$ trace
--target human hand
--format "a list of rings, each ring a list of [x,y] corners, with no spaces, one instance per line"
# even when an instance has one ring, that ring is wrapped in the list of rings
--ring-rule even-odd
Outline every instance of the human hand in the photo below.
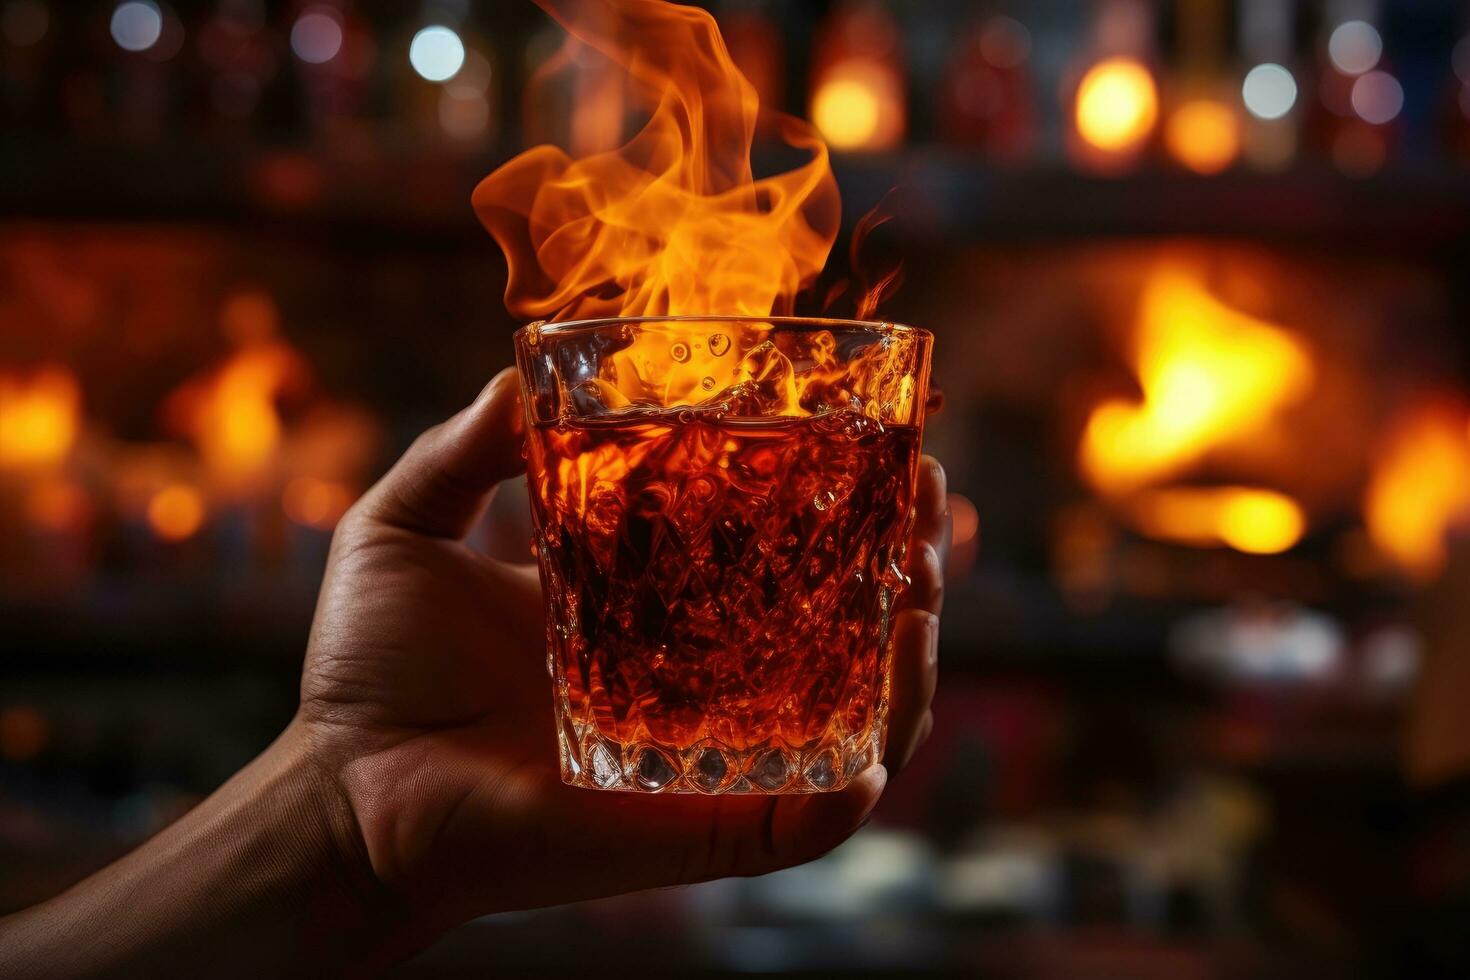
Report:
[[[937,668],[937,639],[947,525],[943,470],[927,456],[922,465],[908,568],[912,583],[893,625],[893,674],[887,755],[840,792],[798,796],[647,796],[576,789],[562,784],[556,752],[540,585],[535,568],[491,559],[464,543],[496,484],[523,472],[520,408],[514,371],[498,374],[470,407],[425,434],[343,520],[336,532],[308,649],[299,716],[292,726],[310,758],[342,791],[360,839],[344,842],[344,853],[360,854],[393,903],[410,914],[423,938],[474,915],[735,875],[759,874],[814,859],[857,831],[877,802],[889,772],[901,766],[928,734]]]

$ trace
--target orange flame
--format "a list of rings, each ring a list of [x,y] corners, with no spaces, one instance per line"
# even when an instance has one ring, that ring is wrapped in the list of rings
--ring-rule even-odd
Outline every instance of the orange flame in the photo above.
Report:
[[[248,344],[213,373],[189,381],[171,396],[164,410],[172,428],[189,436],[197,445],[208,470],[226,486],[244,484],[263,473],[274,457],[282,439],[282,426],[275,402],[284,392],[304,382],[306,369],[298,353],[280,341],[267,341]]]
[[[28,378],[0,375],[0,468],[15,469],[55,465],[64,459],[76,441],[80,425],[81,392],[72,374],[59,367],[48,367],[38,371]]]
[[[1305,396],[1314,380],[1314,365],[1303,343],[1284,329],[1230,308],[1211,295],[1193,271],[1176,265],[1157,269],[1146,286],[1135,331],[1133,360],[1143,396],[1141,403],[1123,399],[1105,401],[1092,412],[1084,430],[1080,454],[1082,473],[1103,493],[1117,494],[1176,477],[1220,447],[1262,434],[1275,422],[1280,411]]]
[[[609,56],[630,74],[640,94],[654,103],[653,115],[641,131],[621,149],[574,160],[557,147],[539,146],[518,156],[481,182],[472,199],[479,216],[506,253],[511,268],[505,303],[512,312],[528,319],[565,319],[604,316],[727,314],[760,315],[788,311],[797,292],[820,272],[836,236],[839,202],[825,147],[806,124],[787,118],[781,130],[788,143],[811,152],[812,160],[794,171],[758,180],[752,177],[750,154],[758,106],[756,93],[731,62],[712,17],[702,10],[649,0],[540,1],[579,40]]]
[[[771,315],[791,312],[796,295],[820,274],[836,237],[840,204],[825,145],[807,123],[778,116],[776,130],[785,142],[810,154],[809,162],[791,171],[756,180],[749,162],[759,106],[756,92],[734,65],[712,17],[703,10],[651,0],[537,0],[576,38],[621,66],[631,79],[631,95],[651,108],[651,118],[624,147],[575,159],[554,146],[538,146],[515,158],[482,181],[473,195],[473,207],[507,255],[509,278],[505,299],[510,312],[527,320],[650,315]],[[632,395],[651,366],[658,366],[662,391],[691,399],[710,394],[709,378],[721,383],[732,376],[732,365],[718,369],[731,337],[712,343],[691,325],[686,336],[641,337],[612,357],[623,394]],[[744,336],[736,336],[735,350],[747,349]]]
[[[1375,546],[1415,579],[1430,579],[1442,568],[1446,555],[1445,533],[1455,524],[1470,518],[1470,435],[1466,435],[1470,415],[1463,406],[1446,401],[1424,403],[1406,412],[1391,428],[1378,453],[1364,499],[1364,514],[1367,531]]]
[[[1257,488],[1232,486],[1216,487],[1195,487],[1185,486],[1143,491],[1130,500],[1128,509],[1134,526],[1149,537],[1200,547],[1226,545],[1239,551],[1255,554],[1272,554],[1285,551],[1297,543],[1305,528],[1305,517],[1300,506],[1285,494]]]
[[[1244,486],[1164,487],[1220,452],[1269,433],[1284,409],[1306,396],[1316,373],[1307,347],[1284,329],[1231,308],[1210,294],[1197,273],[1182,264],[1157,268],[1146,284],[1134,333],[1133,362],[1143,399],[1110,399],[1094,408],[1085,426],[1079,451],[1081,473],[1098,491],[1115,502],[1131,525],[1150,537],[1196,546],[1226,546],[1248,553],[1276,553],[1294,546],[1306,528],[1305,514],[1295,500],[1274,491]]]

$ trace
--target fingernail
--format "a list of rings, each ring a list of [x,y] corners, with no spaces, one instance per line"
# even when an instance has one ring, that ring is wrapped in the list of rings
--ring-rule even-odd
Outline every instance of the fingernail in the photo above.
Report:
[[[947,504],[947,475],[942,465],[935,457],[930,456],[926,458],[933,477],[938,481],[938,498],[943,506]]]
[[[870,777],[876,782],[875,791],[871,800],[864,810],[860,819],[859,826],[866,824],[880,800],[888,779],[887,769],[881,764],[874,764],[868,771],[874,774]]]
[[[939,658],[939,617],[931,613],[926,615],[925,626],[927,642],[927,665],[932,668],[937,667]]]

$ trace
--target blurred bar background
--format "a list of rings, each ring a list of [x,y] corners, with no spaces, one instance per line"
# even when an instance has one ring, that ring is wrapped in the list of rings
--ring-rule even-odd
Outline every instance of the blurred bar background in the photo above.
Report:
[[[904,263],[905,283],[881,315],[934,329],[944,406],[927,443],[949,468],[956,524],[934,738],[856,840],[815,865],[774,876],[478,921],[403,970],[403,976],[463,976],[483,968],[845,974],[1005,972],[1036,976],[1360,975],[1396,961],[1376,927],[1402,870],[1403,730],[1427,643],[1415,611],[1446,565],[1445,534],[1470,510],[1470,403],[1464,342],[1470,293],[1470,8],[1454,0],[1207,0],[731,2],[708,4],[764,105],[812,118],[832,146],[847,226],[884,200],[892,216],[843,275]],[[502,259],[467,204],[475,182],[522,147],[551,140],[582,154],[617,146],[639,118],[619,73],[525,2],[0,2],[0,913],[45,898],[156,832],[254,755],[289,717],[315,592],[334,521],[418,431],[460,407],[511,357]]]

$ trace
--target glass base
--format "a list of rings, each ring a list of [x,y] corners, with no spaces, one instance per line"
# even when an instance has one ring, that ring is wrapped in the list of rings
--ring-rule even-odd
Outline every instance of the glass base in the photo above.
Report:
[[[799,747],[761,745],[741,752],[710,738],[682,750],[649,742],[622,743],[604,736],[592,726],[562,724],[558,733],[562,779],[571,785],[592,789],[652,793],[747,794],[777,795],[828,792],[843,789],[856,775],[882,758],[883,727],[880,722],[864,734],[823,738]]]

